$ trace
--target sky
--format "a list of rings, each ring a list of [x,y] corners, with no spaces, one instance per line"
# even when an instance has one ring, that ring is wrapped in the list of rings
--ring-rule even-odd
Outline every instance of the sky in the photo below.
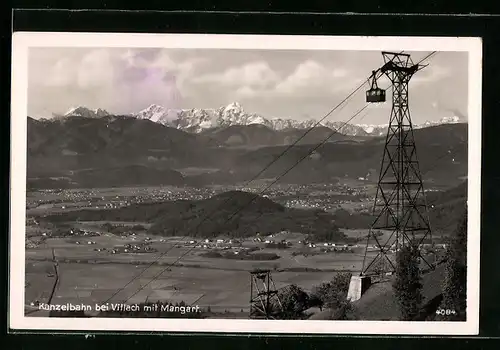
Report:
[[[380,51],[304,50],[262,50],[123,48],[68,48],[30,48],[28,62],[28,115],[35,118],[50,117],[54,114],[63,114],[72,107],[83,106],[93,109],[102,108],[113,114],[135,113],[153,104],[175,109],[216,108],[238,101],[246,112],[259,114],[267,118],[320,119],[371,75],[371,71],[383,65],[383,58]],[[466,122],[468,87],[468,63],[467,52],[438,52],[426,61],[428,65],[411,79],[409,94],[411,116],[415,124],[438,120],[443,117],[456,115]],[[382,124],[388,122],[391,107],[389,102],[381,105],[372,105],[357,117],[358,124]],[[365,105],[364,88],[345,105],[324,119],[331,121],[345,121]],[[415,63],[426,56],[429,52],[408,52]],[[379,80],[379,87],[387,88],[390,84],[386,77]]]

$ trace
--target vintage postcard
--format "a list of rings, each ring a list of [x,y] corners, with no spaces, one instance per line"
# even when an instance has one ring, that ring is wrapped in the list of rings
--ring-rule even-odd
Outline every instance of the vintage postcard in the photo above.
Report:
[[[319,334],[477,334],[479,322],[480,192],[481,146],[481,76],[482,44],[480,38],[136,34],[36,33],[20,32],[13,34],[11,135],[10,322],[11,329]]]

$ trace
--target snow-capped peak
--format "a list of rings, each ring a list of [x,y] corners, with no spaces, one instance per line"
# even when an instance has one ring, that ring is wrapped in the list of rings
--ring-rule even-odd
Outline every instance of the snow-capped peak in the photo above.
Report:
[[[99,108],[95,109],[92,111],[99,117],[101,117],[109,115],[109,114],[106,110]]]
[[[232,102],[234,103],[231,103],[225,107],[224,108],[224,112],[228,113],[232,112],[233,113],[244,113],[244,111],[241,105],[237,102]]]
[[[460,117],[456,115],[452,115],[454,116],[446,117],[441,118],[440,122],[441,124],[448,123],[448,124],[453,123],[459,123],[460,121]]]
[[[302,120],[297,120],[289,118],[266,118],[258,114],[252,114],[245,112],[242,106],[237,101],[216,109],[203,109],[199,108],[185,109],[170,109],[154,103],[137,113],[130,114],[130,116],[139,119],[146,119],[156,123],[191,132],[197,132],[216,127],[224,127],[236,125],[263,125],[275,130],[293,129],[307,129],[317,125],[318,121],[314,119]],[[343,134],[355,136],[380,136],[386,134],[388,125],[348,124],[337,121],[327,121],[320,124]],[[80,116],[94,118],[110,115],[107,111],[99,108],[93,110],[80,106],[71,108],[64,116]],[[462,119],[456,115],[442,117],[440,121],[428,121],[419,125],[414,125],[414,128],[421,128],[441,124],[460,123]]]
[[[151,104],[151,105],[137,113],[132,115],[138,119],[147,119],[151,121],[165,125],[174,120],[178,117],[178,113],[176,110],[168,109],[162,106],[155,104]]]
[[[454,124],[459,123],[461,122],[461,118],[459,116],[455,115],[451,116],[446,116],[442,118],[438,121],[426,121],[423,125],[417,126],[415,127],[426,127],[435,125],[446,124]]]
[[[89,118],[98,118],[110,115],[106,110],[100,108],[94,109],[93,110],[83,106],[79,106],[77,107],[73,107],[68,110],[68,111],[63,115],[67,117],[70,116],[79,116]]]
[[[153,104],[151,104],[151,105],[135,114],[135,116],[139,119],[151,119],[152,114],[164,113],[168,110],[164,107],[159,105]]]

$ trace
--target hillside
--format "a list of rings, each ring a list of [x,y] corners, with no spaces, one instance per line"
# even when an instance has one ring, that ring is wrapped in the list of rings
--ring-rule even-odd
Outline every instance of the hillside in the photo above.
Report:
[[[287,174],[287,178],[295,179],[305,175],[311,178],[306,181],[324,182],[336,177],[348,177],[352,178],[365,177],[369,174],[369,180],[377,181],[384,144],[385,137],[369,138],[363,142],[329,142],[319,147],[312,155],[307,156],[316,145],[300,145],[288,150],[286,154],[268,168],[262,177],[276,177],[283,173],[305,157],[303,161]],[[424,181],[434,183],[438,185],[455,185],[461,182],[463,177],[467,175],[467,124],[450,124],[416,130],[414,132],[417,148],[417,154]],[[236,158],[235,163],[235,169],[244,169],[249,173],[248,177],[259,172],[287,149],[286,145],[260,148],[246,153]]]
[[[467,183],[463,181],[460,185],[451,188],[445,191],[433,192],[427,192],[426,197],[428,208],[429,219],[431,226],[432,234],[436,236],[445,236],[453,233],[457,224],[466,212],[467,193]],[[360,229],[369,229],[373,221],[374,217],[366,214],[348,214],[343,210],[339,210],[334,213],[336,220],[336,224],[341,227]]]
[[[417,146],[430,145],[437,145],[446,144],[451,145],[456,144],[467,143],[468,139],[467,137],[468,127],[468,123],[455,123],[453,124],[444,124],[426,127],[424,128],[414,129],[414,135]],[[376,137],[369,139],[369,144],[383,144],[385,141],[385,134],[384,136]]]
[[[105,188],[135,186],[158,186],[162,185],[181,186],[185,185],[185,178],[177,171],[168,168],[160,169],[138,165],[127,165],[116,167],[106,167],[95,169],[85,169],[68,172],[67,176],[27,178],[27,190],[47,189],[76,188]]]
[[[181,201],[157,203],[143,203],[117,209],[95,210],[81,210],[47,216],[38,220],[56,222],[95,221],[134,221],[151,223],[150,234],[169,236],[213,237],[224,235],[234,237],[254,236],[258,232],[265,235],[285,230],[305,233],[319,240],[326,239],[342,239],[344,236],[332,222],[334,216],[318,210],[290,209],[282,206],[269,199],[246,192],[236,191],[230,191],[204,200],[194,201]],[[205,221],[206,216],[211,219]]]
[[[357,312],[359,318],[364,320],[391,321],[397,321],[399,318],[399,307],[390,281],[372,285],[365,293],[360,300],[354,302]],[[436,300],[440,301],[442,292],[442,284],[445,277],[445,265],[438,265],[434,271],[427,272],[422,275],[422,286],[423,306],[415,321],[422,321],[429,317],[433,317],[435,310],[439,304]]]
[[[439,233],[448,234],[452,233],[456,228],[457,222],[461,222],[461,218],[466,214],[467,206],[467,183],[463,182],[462,184],[446,191],[427,194],[427,202],[430,208],[429,212],[431,225],[434,231]]]
[[[307,129],[290,128],[281,130],[274,130],[267,126],[260,124],[252,124],[250,125],[233,125],[226,127],[208,129],[201,132],[201,135],[205,135],[215,140],[219,143],[226,146],[237,146],[256,147],[285,145],[289,145],[298,141],[298,144],[316,144],[328,139],[328,142],[347,140],[356,141],[363,141],[371,137],[360,137],[344,135],[340,133],[336,133],[330,128],[323,126],[319,126],[311,130],[304,136]]]
[[[208,129],[201,132],[201,135],[205,135],[215,140],[219,143],[226,146],[258,146],[280,144],[281,140],[277,139],[278,133],[266,126],[258,124],[253,124],[251,125],[237,125],[225,127]]]
[[[218,146],[214,141],[202,135],[190,134],[179,130],[154,123],[150,121],[121,116],[107,116],[99,118],[88,118],[77,116],[73,116],[59,120],[47,121],[28,118],[28,176],[36,176],[39,169],[57,169],[64,170],[129,165],[135,163],[161,162],[170,167],[196,165],[216,161],[210,156],[215,156],[218,152],[210,152],[211,148]]]

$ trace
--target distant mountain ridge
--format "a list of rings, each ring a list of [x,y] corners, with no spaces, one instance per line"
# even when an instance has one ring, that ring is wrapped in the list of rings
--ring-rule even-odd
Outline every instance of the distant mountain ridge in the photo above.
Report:
[[[90,118],[79,116],[50,121],[28,118],[27,129],[27,174],[33,188],[62,188],[61,177],[67,178],[65,187],[100,187],[115,184],[132,185],[181,185],[198,186],[232,184],[248,181],[259,174],[262,179],[271,179],[280,176],[279,183],[330,183],[337,178],[367,178],[371,181],[376,178],[386,137],[358,136],[347,136],[325,127],[317,127],[304,136],[304,131],[293,129],[276,131],[261,124],[232,126],[206,130],[200,133],[193,133],[156,123],[150,120],[111,115],[99,118]],[[415,130],[415,140],[418,145],[419,159],[426,178],[436,182],[449,184],[467,174],[467,123],[439,125]],[[121,178],[114,183],[112,178]],[[315,147],[314,154],[308,154]],[[448,153],[447,159],[440,159]],[[293,171],[287,172],[293,166]],[[286,171],[286,176],[281,176]]]
[[[145,120],[193,133],[199,133],[207,130],[238,125],[249,125],[260,124],[274,130],[301,129],[307,129],[313,127],[318,121],[311,119],[300,121],[289,118],[266,118],[256,113],[247,113],[239,103],[235,102],[216,109],[202,109],[198,108],[188,109],[170,109],[154,104],[140,111],[127,116]],[[331,122],[326,120],[321,125],[337,131],[342,134],[350,136],[380,136],[385,135],[388,125],[349,124],[339,121]],[[61,118],[75,116],[90,118],[97,118],[112,115],[104,109],[90,109],[86,107],[80,106],[72,108],[62,116],[57,117]],[[458,116],[444,117],[436,122],[429,122],[419,125],[414,125],[414,128],[420,128],[443,124],[452,124],[462,122]]]

